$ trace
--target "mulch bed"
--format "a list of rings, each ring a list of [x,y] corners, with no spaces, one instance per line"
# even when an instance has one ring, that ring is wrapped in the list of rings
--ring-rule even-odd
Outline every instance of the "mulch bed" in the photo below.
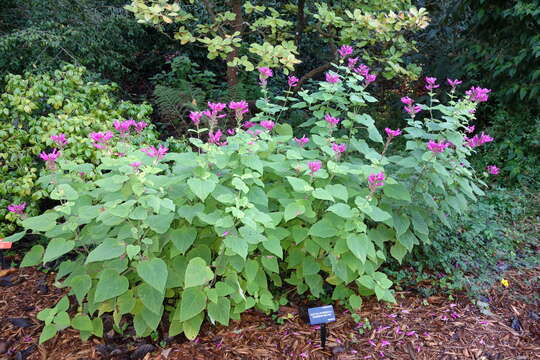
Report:
[[[284,324],[277,324],[270,316],[254,311],[245,312],[240,322],[232,322],[229,327],[204,325],[200,335],[195,341],[189,342],[182,335],[158,345],[151,346],[151,339],[135,340],[128,336],[121,338],[110,333],[103,339],[92,338],[88,343],[80,341],[76,331],[68,330],[41,346],[37,345],[42,326],[35,316],[41,309],[54,305],[64,292],[53,287],[53,277],[33,269],[18,270],[0,279],[0,360],[14,359],[21,360],[146,359],[168,360],[185,359],[387,359],[448,359],[517,360],[540,359],[540,268],[504,273],[510,285],[507,289],[497,279],[485,300],[489,302],[489,312],[482,312],[463,295],[456,296],[453,300],[440,296],[425,298],[409,292],[396,293],[397,305],[379,303],[372,298],[366,299],[359,314],[363,320],[357,324],[346,310],[336,308],[337,321],[328,325],[329,334],[326,349],[322,350],[317,329],[306,324],[299,307],[282,307],[278,315],[284,318]]]

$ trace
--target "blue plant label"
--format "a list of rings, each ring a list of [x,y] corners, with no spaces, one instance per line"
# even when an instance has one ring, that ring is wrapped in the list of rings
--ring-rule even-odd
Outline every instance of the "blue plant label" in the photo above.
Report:
[[[324,324],[335,321],[335,315],[334,310],[332,305],[325,306],[313,308],[308,308],[308,312],[310,324],[313,325]]]

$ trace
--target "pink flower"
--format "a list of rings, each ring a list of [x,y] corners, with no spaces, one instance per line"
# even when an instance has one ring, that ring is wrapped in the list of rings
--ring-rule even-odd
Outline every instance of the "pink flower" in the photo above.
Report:
[[[407,105],[412,106],[414,102],[414,100],[407,96],[403,97],[399,100],[404,104]]]
[[[136,132],[139,133],[140,133],[149,125],[146,122],[142,121],[138,122],[134,122],[134,125],[133,123]]]
[[[340,55],[340,56],[344,58],[345,57],[352,54],[353,53],[353,49],[351,46],[347,45],[342,45],[338,52]]]
[[[8,211],[15,214],[22,215],[27,205],[26,202],[22,202],[24,203],[16,204],[11,204],[7,206]]]
[[[56,135],[52,135],[51,134],[50,139],[54,142],[61,148],[62,148],[68,144],[68,142],[66,139],[65,134],[61,134],[63,133]]]
[[[352,70],[358,61],[359,60],[358,57],[354,57],[356,58],[348,58],[348,67]]]
[[[260,74],[261,78],[262,77],[268,78],[273,76],[273,72],[270,68],[266,67],[259,67],[258,70]]]
[[[310,170],[312,175],[321,169],[322,164],[320,160],[319,162],[318,160],[316,161],[308,162],[308,167]]]
[[[234,136],[235,134],[235,130],[233,129],[227,129],[227,134],[230,136]]]
[[[398,136],[402,134],[402,131],[400,129],[394,130],[393,130],[389,128],[385,128],[385,132],[386,132],[389,139],[393,139],[391,138]]]
[[[360,75],[364,77],[366,77],[369,73],[370,69],[368,66],[364,64],[360,64],[357,68],[354,69],[354,73],[355,72]]]
[[[240,115],[247,113],[249,111],[249,107],[247,102],[243,100],[242,101],[236,102],[231,101],[229,104],[229,108],[236,111],[235,112],[237,117]]]
[[[146,148],[141,149],[141,151],[145,153],[152,158],[157,158],[157,160],[161,160],[166,154],[168,152],[168,148],[165,147],[161,145],[160,144],[157,150],[154,146],[153,146]]]
[[[130,130],[131,126],[135,125],[135,121],[131,119],[130,119],[123,121],[115,120],[114,122],[114,126],[117,131],[124,137],[128,135]]]
[[[472,86],[470,90],[466,91],[466,95],[468,96],[470,101],[477,102],[477,103],[484,102],[488,101],[489,96],[488,95],[491,91],[490,89],[477,87]]]
[[[114,137],[114,134],[110,131],[106,131],[108,132],[98,132],[90,133],[89,137],[93,140],[93,144],[96,148],[101,149],[105,148],[105,146],[108,142],[108,141]]]
[[[464,138],[467,143],[468,146],[472,148],[477,147],[494,140],[492,137],[483,132],[479,135],[475,135],[474,137],[470,138],[469,138],[465,136]]]
[[[497,166],[493,165],[489,165],[488,167],[487,165],[487,170],[489,174],[494,175],[498,175],[500,171],[500,170]]]
[[[346,145],[344,144],[340,144],[332,143],[332,150],[333,150],[338,160],[342,156],[340,155],[346,151]]]
[[[220,112],[224,110],[227,106],[226,104],[222,103],[216,103],[208,102],[208,107],[214,112]]]
[[[449,143],[444,141],[436,142],[432,140],[430,140],[427,145],[428,150],[429,150],[436,154],[436,153],[440,153],[444,152],[445,149],[451,145]]]
[[[248,129],[256,125],[255,123],[248,121],[247,121],[243,123],[243,127],[246,129]]]
[[[228,236],[229,234],[229,232],[228,231],[224,231],[222,235],[224,237]]]
[[[294,137],[294,141],[299,145],[303,147],[304,146],[309,142],[309,139],[305,137],[305,134],[302,138],[298,138]]]
[[[299,79],[295,76],[289,76],[288,79],[288,83],[289,87],[296,87],[298,85]]]
[[[468,127],[465,127],[465,131],[468,133],[473,133],[475,129],[475,125],[472,125]]]
[[[384,172],[380,172],[376,174],[372,173],[368,176],[368,186],[372,192],[376,190],[377,187],[382,187],[384,184],[385,177]]]
[[[61,154],[57,149],[53,149],[53,151],[52,152],[48,154],[44,152],[40,153],[40,158],[45,161],[48,162],[54,163]]]
[[[373,74],[367,74],[364,81],[364,85],[367,86],[371,83],[375,81],[377,77],[377,75]]]
[[[431,91],[434,89],[438,88],[439,86],[440,85],[436,84],[437,78],[433,77],[425,77],[426,84],[425,87],[427,90]]]
[[[417,105],[413,106],[405,106],[404,108],[407,113],[409,113],[413,118],[418,112],[422,111],[422,106],[420,105]]]
[[[453,80],[452,81],[449,77],[447,80],[447,81],[450,86],[454,89],[457,88],[455,87],[459,85],[463,82],[457,79]]]
[[[339,124],[340,120],[339,118],[336,118],[330,115],[331,114],[326,114],[325,117],[325,121],[330,124],[331,127],[333,127]]]
[[[339,75],[331,73],[332,72],[326,72],[325,74],[325,78],[326,82],[331,83],[336,83],[340,82],[340,80]]]
[[[260,122],[260,125],[266,129],[266,130],[270,131],[274,128],[275,124],[273,121],[265,120]]]
[[[128,165],[131,166],[135,172],[138,172],[139,171],[139,167],[143,164],[141,162],[137,161],[133,162]]]
[[[201,112],[195,111],[191,111],[189,115],[189,117],[192,122],[195,126],[198,126],[203,115],[203,113]]]
[[[220,139],[222,135],[222,133],[221,129],[218,129],[215,133],[211,132],[209,134],[209,138],[208,142],[211,143],[219,145],[220,143]]]

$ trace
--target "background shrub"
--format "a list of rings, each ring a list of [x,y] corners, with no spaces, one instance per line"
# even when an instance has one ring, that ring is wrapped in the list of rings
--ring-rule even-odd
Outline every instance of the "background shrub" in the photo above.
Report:
[[[29,213],[34,215],[40,203],[35,201],[47,195],[35,183],[43,166],[43,162],[38,155],[44,151],[48,152],[56,146],[49,136],[64,133],[70,140],[70,144],[62,151],[65,156],[73,157],[78,162],[95,162],[98,158],[87,135],[94,131],[108,130],[114,120],[130,118],[146,122],[153,109],[147,104],[138,105],[128,102],[119,100],[116,96],[118,88],[115,84],[105,84],[89,81],[85,68],[68,65],[59,70],[45,74],[7,75],[5,81],[5,88],[0,97],[0,182],[0,237],[5,236],[13,231],[16,218],[6,210],[8,205],[25,201],[30,204]],[[155,139],[157,135],[150,129],[146,134],[145,141]]]

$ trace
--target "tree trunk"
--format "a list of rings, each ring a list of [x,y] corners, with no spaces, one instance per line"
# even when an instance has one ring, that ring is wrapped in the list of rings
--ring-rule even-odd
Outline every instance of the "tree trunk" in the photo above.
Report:
[[[242,0],[231,0],[230,4],[232,12],[236,15],[235,19],[232,25],[233,32],[239,32],[242,34],[243,23],[242,10]],[[238,82],[238,73],[236,67],[232,66],[227,66],[227,79],[229,90],[232,90],[233,92]],[[232,52],[228,54],[227,58],[227,62],[232,62],[238,55],[238,51],[236,47]]]

